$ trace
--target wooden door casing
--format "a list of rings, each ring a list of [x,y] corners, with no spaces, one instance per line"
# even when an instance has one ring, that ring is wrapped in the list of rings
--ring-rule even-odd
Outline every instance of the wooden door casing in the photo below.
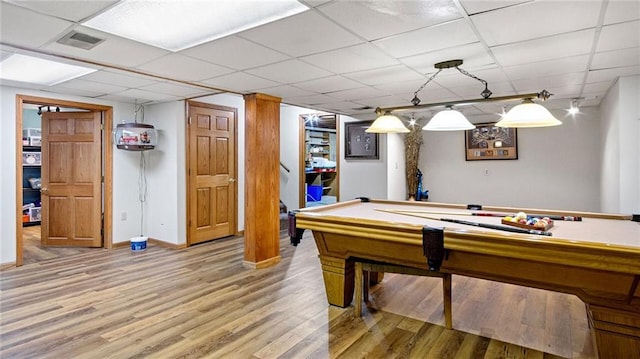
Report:
[[[188,110],[189,121],[188,130],[189,143],[188,148],[189,178],[188,199],[188,225],[189,229],[188,244],[191,245],[236,234],[237,228],[237,206],[236,167],[237,156],[236,151],[236,131],[237,111],[232,108],[189,102]]]
[[[99,112],[46,112],[42,114],[42,130],[44,134],[42,144],[42,245],[97,247],[102,247],[102,195],[101,180],[102,176],[101,159],[101,130],[102,116]]]

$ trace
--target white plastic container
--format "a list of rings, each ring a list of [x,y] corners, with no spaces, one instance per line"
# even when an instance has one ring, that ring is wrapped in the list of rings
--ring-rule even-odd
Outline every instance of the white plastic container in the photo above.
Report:
[[[139,237],[134,237],[130,238],[130,243],[131,251],[136,252],[140,252],[146,250],[148,237],[144,236],[137,236]]]

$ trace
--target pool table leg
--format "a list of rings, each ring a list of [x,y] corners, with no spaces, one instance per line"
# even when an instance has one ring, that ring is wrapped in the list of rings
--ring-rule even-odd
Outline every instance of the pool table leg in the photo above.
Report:
[[[345,308],[351,304],[354,292],[354,260],[325,256],[320,255],[320,261],[322,266],[325,288],[329,304]]]
[[[611,358],[640,358],[640,315],[637,313],[624,312],[621,310],[586,304],[590,324],[597,348],[598,358],[602,359]]]

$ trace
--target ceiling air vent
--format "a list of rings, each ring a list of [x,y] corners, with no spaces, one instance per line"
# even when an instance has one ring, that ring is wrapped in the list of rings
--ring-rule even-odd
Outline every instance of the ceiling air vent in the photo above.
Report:
[[[56,42],[58,43],[82,49],[89,50],[105,40],[98,38],[82,33],[75,31],[71,31],[63,37]]]

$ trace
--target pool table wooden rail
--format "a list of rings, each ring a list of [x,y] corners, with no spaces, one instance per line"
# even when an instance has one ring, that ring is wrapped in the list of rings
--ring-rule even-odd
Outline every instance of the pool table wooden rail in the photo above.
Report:
[[[571,238],[548,237],[450,226],[443,223],[443,231],[445,255],[440,270],[444,272],[573,294],[585,302],[600,358],[640,358],[640,247],[584,242]],[[316,211],[302,211],[295,215],[296,228],[312,230],[319,253],[328,300],[330,304],[342,307],[350,305],[353,294],[353,262],[357,258],[424,269],[428,267],[423,251],[423,225],[393,220],[388,221],[333,215],[331,208]],[[541,213],[621,220],[631,217],[617,215],[541,210],[526,210]],[[503,207],[484,207],[485,210],[510,212],[514,210]],[[342,202],[335,207],[358,206],[357,202]],[[380,203],[396,203],[381,200]],[[460,208],[459,204],[448,208]]]

